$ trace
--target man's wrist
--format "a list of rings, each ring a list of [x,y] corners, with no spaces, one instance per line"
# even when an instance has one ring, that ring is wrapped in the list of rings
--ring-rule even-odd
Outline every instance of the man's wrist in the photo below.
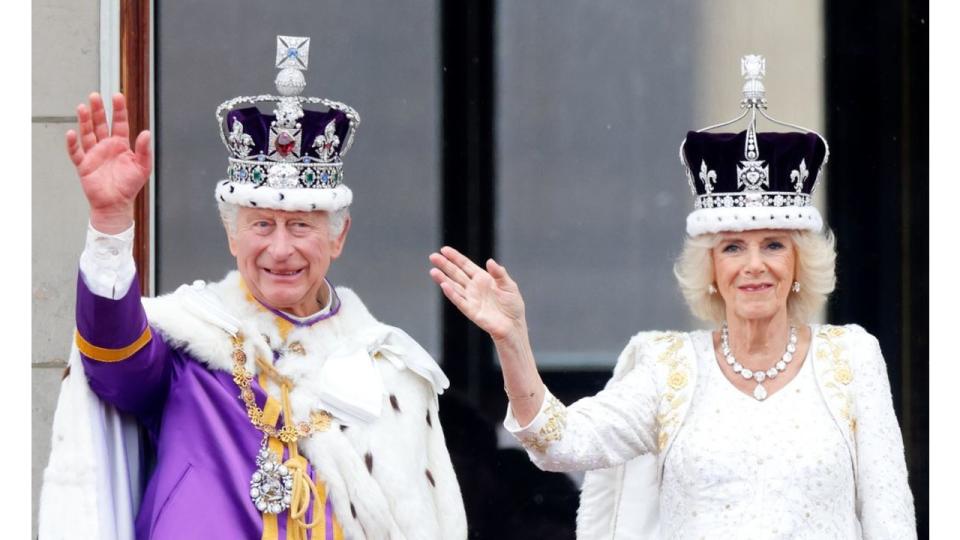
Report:
[[[94,212],[92,211],[90,215],[90,224],[92,228],[101,233],[108,235],[115,235],[123,232],[129,229],[134,223],[132,212]]]

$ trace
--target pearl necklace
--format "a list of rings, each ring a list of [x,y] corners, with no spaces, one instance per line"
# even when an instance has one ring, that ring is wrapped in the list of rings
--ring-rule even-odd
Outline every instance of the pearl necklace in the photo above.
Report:
[[[781,358],[774,366],[765,371],[761,370],[753,371],[742,366],[735,358],[729,344],[729,330],[726,322],[724,322],[721,331],[721,350],[728,365],[730,365],[735,373],[738,373],[746,379],[754,379],[757,383],[752,395],[759,401],[763,401],[769,395],[762,383],[768,378],[772,379],[784,371],[792,360],[795,352],[798,339],[796,326],[790,325],[789,338],[786,349]]]

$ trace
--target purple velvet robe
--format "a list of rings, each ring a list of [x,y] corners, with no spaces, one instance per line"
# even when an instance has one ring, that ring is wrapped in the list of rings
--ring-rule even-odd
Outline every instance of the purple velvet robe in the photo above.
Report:
[[[251,423],[231,374],[221,371],[212,371],[183,351],[170,346],[155,329],[151,329],[153,338],[130,358],[115,362],[103,362],[81,356],[90,387],[99,397],[122,411],[135,415],[146,430],[157,451],[156,467],[148,481],[135,524],[136,538],[156,540],[260,539],[264,520],[249,497],[250,479],[263,436]],[[98,347],[116,349],[128,346],[142,335],[148,324],[136,277],[127,294],[119,301],[93,295],[80,276],[78,280],[76,314],[78,332],[88,342]],[[315,540],[334,539],[332,509],[329,499],[326,503],[326,529],[315,528],[308,537]],[[267,398],[255,378],[252,385],[259,407],[264,407]],[[287,510],[278,516],[279,539],[286,538]]]

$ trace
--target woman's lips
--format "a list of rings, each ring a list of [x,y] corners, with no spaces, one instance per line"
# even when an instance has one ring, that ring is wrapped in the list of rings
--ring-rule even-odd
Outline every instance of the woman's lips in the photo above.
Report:
[[[737,288],[740,290],[746,292],[757,292],[764,291],[773,287],[773,285],[768,283],[764,283],[762,284],[758,284],[742,285]]]

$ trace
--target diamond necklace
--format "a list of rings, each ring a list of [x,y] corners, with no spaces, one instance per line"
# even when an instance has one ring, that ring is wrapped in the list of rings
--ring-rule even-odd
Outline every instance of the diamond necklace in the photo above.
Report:
[[[742,366],[735,358],[729,344],[729,334],[728,325],[724,321],[721,331],[721,350],[728,365],[730,365],[735,373],[738,373],[746,379],[754,379],[757,383],[752,395],[759,401],[763,401],[769,395],[762,383],[767,379],[772,379],[784,371],[792,360],[795,352],[798,339],[796,326],[791,325],[786,349],[781,358],[774,366],[766,370],[753,371]]]

